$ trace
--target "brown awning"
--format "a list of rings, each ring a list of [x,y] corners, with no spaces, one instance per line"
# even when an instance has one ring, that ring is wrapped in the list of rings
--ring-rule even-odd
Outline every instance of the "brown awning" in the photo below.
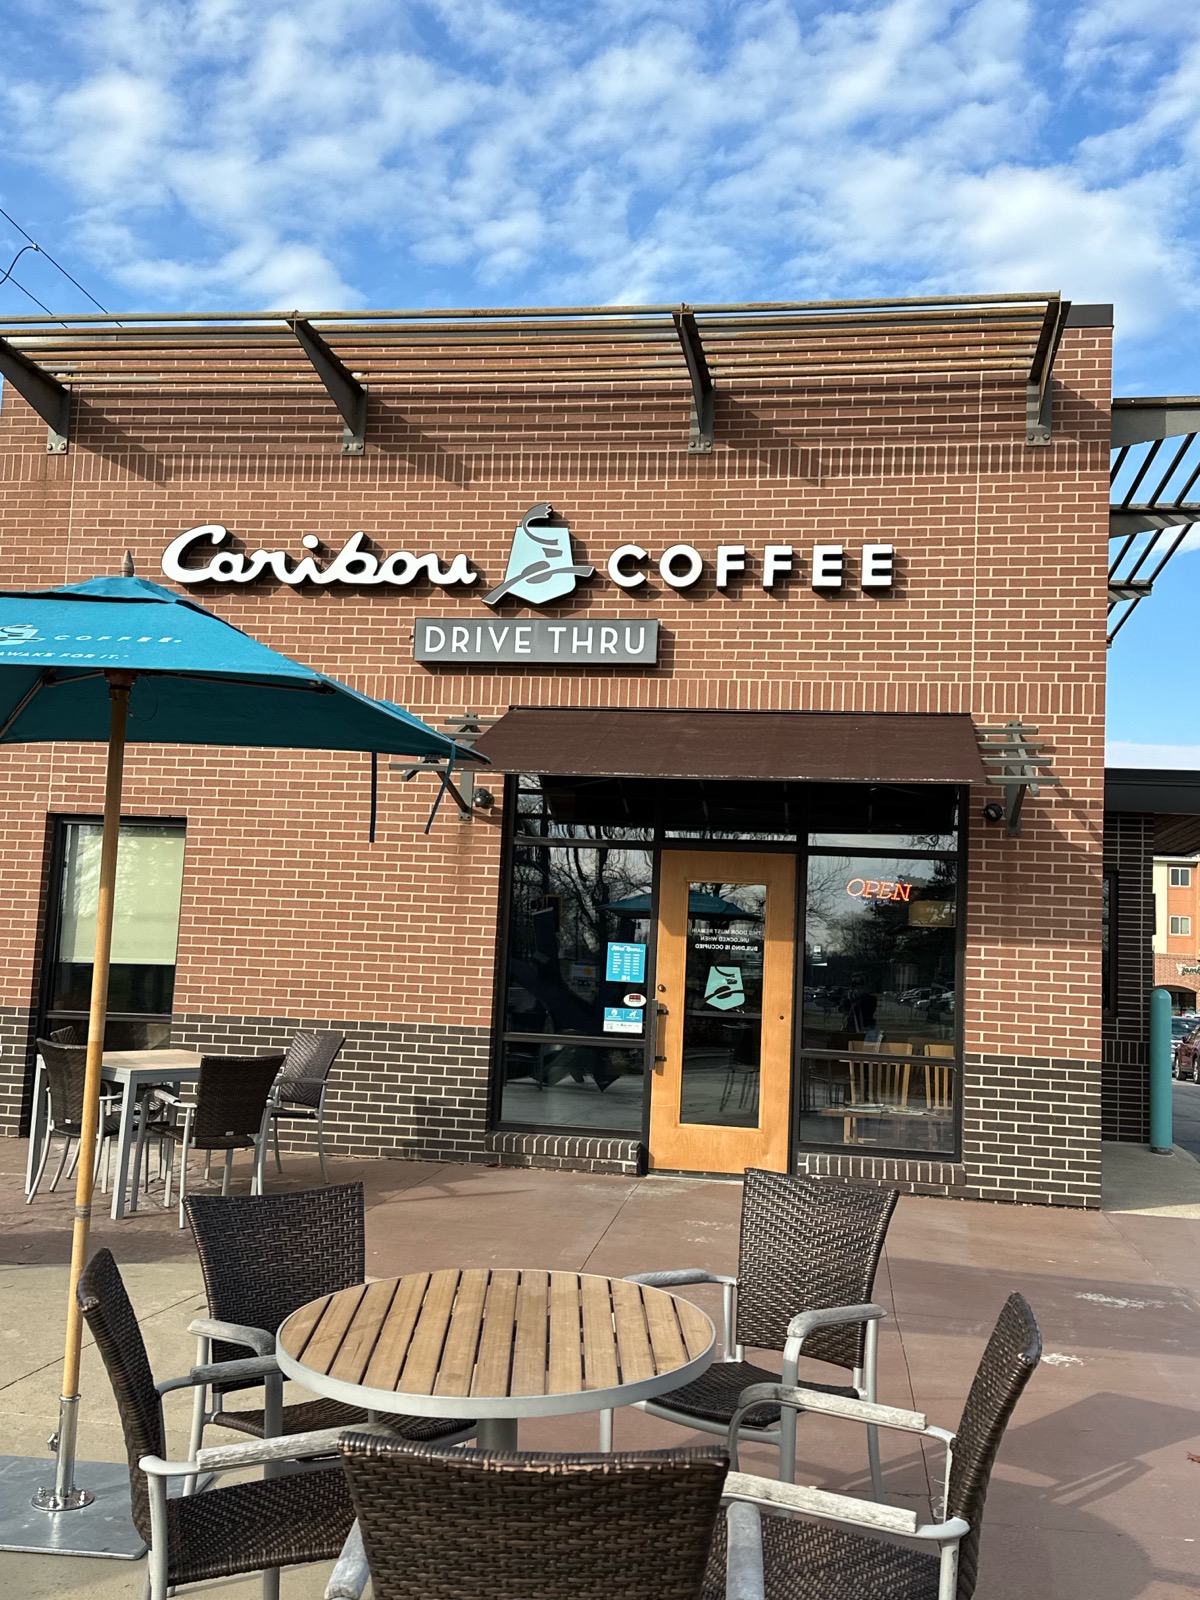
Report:
[[[965,714],[897,714],[548,708],[515,707],[509,710],[474,746],[500,771],[577,776],[650,776],[701,779],[796,780],[826,782],[965,784],[985,781],[973,720]]]

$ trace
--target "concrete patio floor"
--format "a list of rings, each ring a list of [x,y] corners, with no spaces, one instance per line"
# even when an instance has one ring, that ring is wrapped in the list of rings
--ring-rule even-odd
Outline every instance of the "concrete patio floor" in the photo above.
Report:
[[[1200,1167],[1182,1150],[1174,1158],[1128,1157],[1106,1204],[1130,1197],[1133,1209],[1088,1213],[902,1197],[891,1230],[876,1295],[890,1312],[881,1339],[881,1400],[925,1410],[931,1421],[953,1428],[991,1324],[1011,1288],[1025,1293],[1042,1325],[1046,1356],[1009,1426],[989,1492],[978,1595],[985,1600],[1158,1600],[1197,1593],[1200,1571],[1200,1453],[1200,1221],[1185,1213],[1200,1196]],[[740,1185],[702,1180],[610,1178],[475,1166],[338,1161],[335,1178],[367,1187],[368,1273],[381,1276],[439,1266],[527,1266],[623,1273],[664,1266],[697,1265],[730,1272],[736,1259]],[[21,1204],[25,1144],[0,1140],[0,1453],[40,1455],[56,1416],[71,1202],[63,1193]],[[185,1371],[193,1355],[184,1325],[204,1304],[191,1238],[157,1208],[120,1224],[97,1222],[93,1241],[111,1247],[124,1271],[159,1378]],[[7,1596],[140,1596],[145,1564],[0,1554],[0,1585]],[[810,1418],[801,1421],[799,1481],[865,1492],[864,1447],[857,1429]],[[84,1351],[80,1458],[116,1461],[124,1457],[116,1414],[97,1354],[89,1341]],[[902,1436],[884,1443],[889,1497],[917,1505],[938,1467]],[[525,1426],[524,1447],[595,1448],[595,1419],[565,1417]],[[617,1448],[692,1443],[699,1437],[628,1410],[617,1415]],[[328,1572],[311,1567],[283,1574],[284,1600],[319,1600]],[[297,1188],[319,1181],[315,1161],[290,1157],[280,1187]],[[188,1401],[171,1396],[167,1414],[172,1451],[183,1449]],[[261,1593],[257,1578],[210,1586],[230,1600]],[[771,1471],[769,1454],[749,1451],[749,1468]],[[1149,1185],[1150,1209],[1139,1207],[1137,1185]]]

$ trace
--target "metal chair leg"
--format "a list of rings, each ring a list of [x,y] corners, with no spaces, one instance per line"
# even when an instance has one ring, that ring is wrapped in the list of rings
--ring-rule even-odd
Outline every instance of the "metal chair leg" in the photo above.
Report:
[[[282,1175],[282,1167],[279,1135],[278,1118],[272,1118],[272,1130],[275,1161],[277,1174]]]
[[[229,1191],[234,1151],[231,1146],[226,1152],[223,1172],[221,1193],[223,1197],[228,1197]]]
[[[55,1191],[63,1175],[71,1150],[73,1141],[70,1135],[63,1135],[64,1141],[62,1155],[54,1177],[50,1186],[51,1193]]]
[[[205,1150],[204,1180],[208,1183],[211,1179],[211,1170],[212,1150]]]
[[[181,1142],[180,1153],[180,1169],[178,1198],[179,1226],[181,1231],[185,1225],[184,1202],[186,1197],[187,1175],[187,1159],[190,1152],[190,1139],[186,1138]]]
[[[599,1412],[599,1450],[603,1453],[611,1453],[613,1446],[613,1434],[614,1412],[610,1409]]]
[[[323,1112],[319,1112],[316,1127],[316,1136],[318,1153],[323,1183],[327,1185],[331,1182],[328,1168],[324,1141],[323,1118]]]
[[[38,1191],[49,1158],[51,1140],[53,1136],[51,1128],[47,1126],[44,1137],[39,1161],[30,1191],[26,1197],[26,1204],[30,1203]]]

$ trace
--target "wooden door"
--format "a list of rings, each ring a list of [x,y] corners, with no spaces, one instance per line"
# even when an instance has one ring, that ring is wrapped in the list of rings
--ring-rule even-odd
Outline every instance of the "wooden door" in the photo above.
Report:
[[[651,1094],[650,1166],[664,1170],[739,1173],[751,1165],[784,1172],[788,1166],[795,917],[795,857],[778,854],[745,854],[675,850],[663,851],[656,967],[658,1030]]]

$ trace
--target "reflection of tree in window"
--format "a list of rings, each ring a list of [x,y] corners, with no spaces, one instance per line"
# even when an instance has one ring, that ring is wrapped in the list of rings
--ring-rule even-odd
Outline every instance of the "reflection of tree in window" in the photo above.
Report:
[[[605,953],[610,942],[646,943],[650,912],[651,862],[645,851],[608,851],[582,847],[518,847],[514,853],[512,922],[510,936],[508,1027],[515,1030],[601,1034],[603,1005],[621,1004],[614,985],[605,985]]]

